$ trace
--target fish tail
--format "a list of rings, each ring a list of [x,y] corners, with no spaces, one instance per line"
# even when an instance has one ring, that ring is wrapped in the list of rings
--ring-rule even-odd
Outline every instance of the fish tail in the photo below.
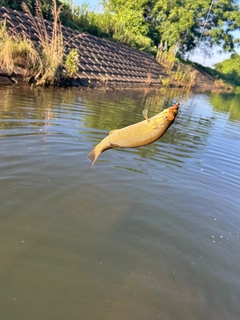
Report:
[[[101,141],[98,145],[96,145],[88,155],[88,159],[92,162],[91,167],[92,168],[98,158],[101,153],[109,149],[114,147],[109,143],[108,138],[109,140],[108,135],[106,138]]]
[[[92,149],[92,150],[88,155],[88,159],[92,162],[91,167],[91,169],[99,156],[101,152],[97,152],[96,147]]]

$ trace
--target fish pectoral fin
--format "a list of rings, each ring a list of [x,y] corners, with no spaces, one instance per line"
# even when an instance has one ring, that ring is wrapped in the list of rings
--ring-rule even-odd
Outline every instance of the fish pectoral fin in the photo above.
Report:
[[[110,135],[117,131],[119,129],[114,129],[115,130],[111,130],[109,133],[109,135]]]
[[[112,148],[119,148],[120,146],[118,144],[112,143],[109,141],[110,144]]]

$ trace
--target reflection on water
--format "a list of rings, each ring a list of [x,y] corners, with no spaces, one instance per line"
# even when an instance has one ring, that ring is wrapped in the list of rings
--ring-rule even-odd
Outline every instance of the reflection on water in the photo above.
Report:
[[[231,120],[239,120],[240,118],[240,107],[239,103],[240,99],[240,94],[236,95],[230,94],[223,93],[219,94],[213,94],[211,98],[211,102],[215,110],[222,112],[228,113]]]
[[[89,171],[88,152],[110,131],[142,120],[142,110],[148,108],[150,117],[179,99],[179,92],[169,91],[107,92],[73,89],[39,89],[35,90],[13,87],[0,88],[0,189],[0,256],[0,319],[97,319],[218,319],[239,319],[240,264],[239,199],[240,189],[239,166],[240,136],[239,97],[196,94],[182,100],[181,109],[175,122],[164,136],[154,144],[134,149],[110,150],[102,154],[93,169]]]

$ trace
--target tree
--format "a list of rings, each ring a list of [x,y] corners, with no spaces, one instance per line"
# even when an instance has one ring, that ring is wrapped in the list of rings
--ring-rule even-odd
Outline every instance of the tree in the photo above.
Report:
[[[11,8],[17,10],[19,10],[20,6],[20,4],[18,0],[0,0],[0,6],[10,7]]]
[[[41,6],[41,8],[44,18],[48,20],[52,20],[52,15],[51,13],[53,4],[53,0],[37,0],[39,1],[33,0],[0,0],[0,6],[4,6],[13,9],[17,10],[22,11],[22,5],[23,1],[26,4],[33,15],[36,15],[36,3],[39,2]],[[63,5],[62,11],[61,14],[61,22],[65,25],[73,28],[77,28],[77,27],[74,23],[73,15],[71,11],[71,9],[68,3],[63,3],[63,1],[58,0],[56,1],[58,6]]]
[[[240,10],[237,0],[127,0],[102,0],[104,11],[100,13],[90,12],[87,8],[83,13],[80,6],[72,6],[71,0],[61,0],[64,4],[61,16],[61,20],[64,25],[93,33],[97,35],[107,35],[116,40],[141,49],[156,52],[161,42],[163,51],[176,47],[181,56],[197,47],[201,42],[201,47],[209,49],[216,45],[220,46],[224,52],[234,52],[237,45],[240,44],[240,39],[234,39],[233,31],[240,29]],[[39,0],[42,4],[44,18],[51,19],[50,11],[52,0]],[[20,6],[21,0],[0,0],[0,5],[4,5],[19,10]],[[35,0],[23,0],[31,7],[34,14],[34,4]],[[59,5],[60,0],[57,0]]]
[[[230,83],[234,85],[240,86],[240,55],[236,53],[235,53],[228,59],[227,59],[220,63],[218,63],[215,65],[216,71],[220,73],[221,77],[223,78]]]
[[[233,52],[237,44],[240,44],[240,39],[234,39],[232,32],[240,28],[240,15],[239,6],[236,0],[158,0],[131,0],[127,1],[123,0],[103,0],[104,10],[108,10],[117,15],[127,8],[142,14],[144,21],[142,23],[148,31],[146,35],[151,38],[157,47],[161,40],[165,44],[166,49],[177,43],[180,47],[180,52],[183,54],[195,48],[201,39],[202,44],[211,48],[214,44],[221,46],[225,52]]]
[[[146,0],[130,1],[119,0],[111,1],[103,0],[104,13],[103,15],[110,17],[111,25],[111,30],[113,39],[120,41],[134,47],[144,50],[152,51],[157,50],[157,47],[154,48],[154,44],[152,40],[149,36],[149,27],[145,20],[144,13],[144,7]]]

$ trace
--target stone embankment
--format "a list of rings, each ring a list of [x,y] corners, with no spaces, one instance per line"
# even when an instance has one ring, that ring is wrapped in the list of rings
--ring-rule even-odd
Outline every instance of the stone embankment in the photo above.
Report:
[[[66,52],[75,48],[79,51],[78,71],[73,79],[71,79],[71,85],[96,86],[100,86],[104,85],[108,86],[127,87],[138,87],[161,86],[160,76],[166,79],[168,76],[164,68],[150,55],[144,52],[131,48],[119,43],[111,41],[64,27],[62,27],[63,40],[66,46]],[[31,16],[25,13],[0,6],[0,21],[6,20],[8,28],[25,35],[35,42],[39,42],[38,34]],[[210,90],[214,88],[213,79],[207,75],[197,70],[195,85],[197,89]],[[14,77],[6,79],[8,75],[6,71],[0,69],[0,80],[4,77],[6,81],[12,82],[18,76],[16,71]],[[52,29],[52,23],[44,19],[47,30],[51,33]]]

